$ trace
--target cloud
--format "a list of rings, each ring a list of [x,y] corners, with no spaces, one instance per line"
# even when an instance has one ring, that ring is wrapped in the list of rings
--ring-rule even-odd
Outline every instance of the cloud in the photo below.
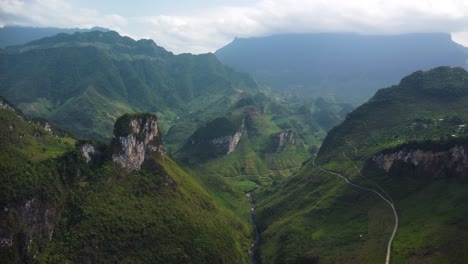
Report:
[[[187,52],[197,53],[212,52],[228,43],[235,37],[247,37],[286,33],[325,32],[354,32],[366,34],[391,34],[415,32],[454,32],[454,39],[468,46],[468,1],[460,0],[392,0],[355,0],[351,1],[329,0],[269,0],[251,1],[251,5],[234,6],[235,1],[229,1],[230,5],[212,7],[194,11],[181,8],[177,15],[168,14],[155,16],[125,17],[115,14],[106,14],[93,9],[75,8],[63,0],[0,0],[0,24],[10,24],[69,27],[89,27],[97,25],[116,30],[122,34],[137,38],[152,38],[158,44],[176,53]]]
[[[116,14],[100,14],[97,10],[89,8],[75,8],[63,0],[0,0],[0,24],[5,25],[41,26],[61,27],[65,27],[69,28],[73,27],[88,28],[95,26],[107,27],[119,31],[123,31],[128,24],[128,20],[125,18]]]
[[[190,51],[195,53],[213,51],[229,42],[235,37],[248,37],[287,33],[326,32],[354,32],[364,34],[392,34],[418,32],[454,32],[455,39],[463,44],[468,45],[468,23],[468,1],[458,0],[435,1],[427,0],[398,1],[376,0],[357,0],[349,1],[327,0],[292,0],[288,1],[272,0],[264,0],[250,6],[242,7],[229,6],[210,9],[194,15],[176,16],[159,16],[147,17],[143,19],[149,29],[148,37],[153,36],[158,43],[176,52]]]

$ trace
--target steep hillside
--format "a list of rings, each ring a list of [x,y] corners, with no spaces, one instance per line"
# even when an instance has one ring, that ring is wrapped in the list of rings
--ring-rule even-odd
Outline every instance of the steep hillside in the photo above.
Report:
[[[268,185],[277,180],[284,180],[284,176],[289,176],[299,168],[303,162],[318,148],[326,133],[327,125],[332,125],[338,122],[342,117],[338,115],[336,109],[332,109],[326,100],[299,100],[295,103],[263,94],[258,94],[254,96],[245,95],[234,105],[226,115],[216,118],[197,129],[175,153],[177,158],[196,167],[200,165],[209,170],[214,171],[245,187],[246,190],[250,190],[258,185]]]
[[[265,87],[261,87],[246,74],[238,73],[221,64],[213,54],[193,55],[189,54],[173,55],[149,40],[135,41],[129,38],[120,36],[115,32],[87,32],[89,33],[62,34],[34,41],[25,45],[6,48],[0,52],[0,94],[17,104],[28,115],[47,118],[79,136],[110,141],[112,127],[117,117],[125,113],[139,111],[157,113],[161,130],[165,136],[167,151],[191,163],[205,163],[205,168],[227,176],[251,175],[272,175],[283,176],[290,175],[320,144],[328,130],[341,121],[352,106],[329,97],[306,98],[296,97],[282,98]],[[206,144],[210,133],[220,128],[210,123],[223,118],[235,122],[238,130],[241,119],[245,119],[245,133],[239,133],[235,146],[228,147],[229,151],[218,151]],[[216,136],[208,140],[227,141]],[[253,181],[245,179],[253,187]],[[232,137],[234,134],[218,136]],[[284,141],[286,133],[289,139]]]
[[[260,87],[247,75],[237,73],[221,64],[213,54],[194,55],[188,54],[174,55],[160,47],[150,40],[135,41],[127,37],[122,37],[115,32],[97,32],[62,34],[32,42],[22,46],[11,47],[0,52],[0,93],[17,105],[27,114],[48,118],[64,128],[71,130],[79,136],[107,139],[111,137],[112,126],[118,116],[128,112],[147,111],[159,114],[164,132],[183,115],[197,114],[202,123],[210,118],[224,113],[227,106],[243,92],[258,92]]]
[[[112,145],[99,144],[93,141],[79,141],[74,146],[74,140],[55,136],[41,127],[25,120],[2,101],[0,112],[1,123],[0,168],[0,205],[3,209],[0,213],[0,259],[7,263],[30,262],[49,263],[82,262],[105,263],[111,262],[206,263],[245,263],[249,262],[248,249],[251,238],[251,231],[248,225],[248,204],[243,194],[219,177],[212,175],[209,180],[192,171],[190,175],[168,156],[164,152],[160,130],[155,115],[137,114],[125,115],[116,121]]]
[[[380,36],[363,35],[340,33],[323,33],[321,34],[296,34],[242,39],[238,38],[226,46],[216,51],[216,55],[221,61],[237,70],[250,73],[261,83],[265,83],[277,90],[283,92],[310,96],[328,94],[351,101],[360,103],[365,101],[379,88],[388,86],[398,81],[406,75],[418,70],[426,70],[441,65],[466,67],[467,54],[466,49],[452,41],[449,34],[432,33]]]
[[[399,85],[380,90],[371,100],[351,113],[344,122],[330,131],[317,156],[307,163],[285,184],[255,194],[257,203],[256,218],[261,234],[261,240],[257,253],[262,263],[386,263],[387,249],[392,232],[397,231],[389,252],[390,263],[465,263],[468,258],[468,227],[465,220],[468,214],[468,207],[465,202],[468,198],[468,141],[465,129],[467,107],[468,73],[460,68],[439,67],[426,72],[417,72],[404,78]],[[390,204],[394,207],[399,221],[395,230],[396,219]]]
[[[468,132],[465,127],[468,122],[467,108],[468,96],[468,74],[463,68],[438,67],[426,72],[418,71],[402,79],[399,85],[379,90],[368,102],[349,114],[344,122],[330,131],[320,151],[319,159],[325,161],[332,156],[335,160],[344,149],[353,146],[360,148],[356,154],[363,158],[385,148],[394,146],[412,141],[447,139],[466,136]]]

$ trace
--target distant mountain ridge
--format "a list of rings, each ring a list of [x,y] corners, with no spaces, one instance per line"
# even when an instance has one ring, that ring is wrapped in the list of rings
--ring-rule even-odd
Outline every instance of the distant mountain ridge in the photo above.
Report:
[[[260,88],[255,81],[246,74],[238,73],[220,63],[213,54],[192,55],[188,54],[175,55],[158,46],[151,40],[142,40],[136,41],[112,31],[106,32],[95,31],[83,33],[60,34],[31,42],[25,45],[9,47],[0,52],[0,93],[21,108],[26,114],[45,117],[74,132],[78,135],[103,139],[110,138],[112,125],[118,116],[130,112],[146,111],[153,112],[165,112],[158,115],[166,127],[178,116],[204,110],[204,115],[218,111],[224,111],[229,106],[230,98],[248,92],[257,93]],[[72,116],[76,122],[69,122]]]
[[[28,42],[62,33],[72,34],[76,32],[102,31],[103,33],[110,30],[105,28],[99,27],[93,27],[89,29],[71,28],[42,27],[34,27],[12,26],[6,26],[0,28],[0,48],[3,48],[9,46],[26,44]]]
[[[267,84],[279,91],[303,94],[329,94],[340,97],[353,97],[362,102],[368,99],[377,89],[388,86],[399,81],[402,77],[418,70],[426,70],[439,66],[452,66],[467,67],[468,49],[452,41],[450,34],[442,33],[419,33],[399,35],[362,35],[347,33],[319,33],[315,34],[296,34],[251,38],[239,38],[214,53],[221,61],[237,70],[251,73],[259,82]]]
[[[187,54],[174,55],[150,40],[134,40],[112,31],[106,32],[94,31],[85,33],[61,34],[33,41],[24,45],[8,47],[0,51],[0,94],[17,105],[27,115],[44,117],[73,132],[77,136],[109,141],[112,135],[111,131],[117,117],[126,113],[139,112],[148,112],[157,114],[168,152],[175,153],[184,145],[185,149],[179,152],[187,161],[208,162],[207,166],[218,172],[222,170],[225,176],[271,174],[288,175],[310,155],[309,151],[317,148],[327,130],[340,122],[352,106],[323,98],[293,98],[285,99],[272,93],[267,87],[261,86],[247,74],[237,72],[219,62],[214,54],[191,55]],[[203,127],[214,120],[225,117],[239,126],[245,117],[245,129],[239,129],[231,134],[220,134],[207,140]],[[210,127],[209,132],[225,129],[222,123]],[[212,148],[221,150],[217,155],[205,155]]]

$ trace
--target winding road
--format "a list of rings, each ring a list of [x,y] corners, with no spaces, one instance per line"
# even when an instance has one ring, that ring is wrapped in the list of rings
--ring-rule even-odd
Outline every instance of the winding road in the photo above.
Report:
[[[387,246],[386,259],[385,264],[390,264],[391,248],[393,241],[398,229],[399,223],[399,219],[393,202],[389,195],[386,193],[381,189],[388,197],[389,199],[385,198],[382,194],[377,191],[373,189],[362,186],[359,185],[352,182],[346,177],[340,174],[330,171],[324,169],[315,163],[315,161],[316,155],[315,155],[312,161],[313,165],[318,168],[322,171],[329,174],[337,176],[341,178],[348,184],[356,188],[372,192],[376,194],[390,206],[394,214],[395,222],[393,230]],[[358,171],[360,175],[364,177],[361,173],[361,171],[356,167],[358,166],[354,165]]]

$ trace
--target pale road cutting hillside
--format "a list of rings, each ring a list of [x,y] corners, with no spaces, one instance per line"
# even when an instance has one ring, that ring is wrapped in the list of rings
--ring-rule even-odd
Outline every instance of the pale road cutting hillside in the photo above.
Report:
[[[365,187],[356,184],[352,182],[346,177],[340,174],[330,171],[324,169],[316,164],[315,162],[316,154],[312,160],[312,164],[324,172],[330,174],[337,176],[341,178],[348,184],[359,189],[366,190],[372,192],[376,194],[390,206],[394,214],[395,220],[395,222],[393,230],[388,242],[386,256],[385,264],[390,264],[391,248],[394,238],[398,229],[399,221],[398,215],[394,206],[393,202],[385,198],[382,194],[375,190]]]

